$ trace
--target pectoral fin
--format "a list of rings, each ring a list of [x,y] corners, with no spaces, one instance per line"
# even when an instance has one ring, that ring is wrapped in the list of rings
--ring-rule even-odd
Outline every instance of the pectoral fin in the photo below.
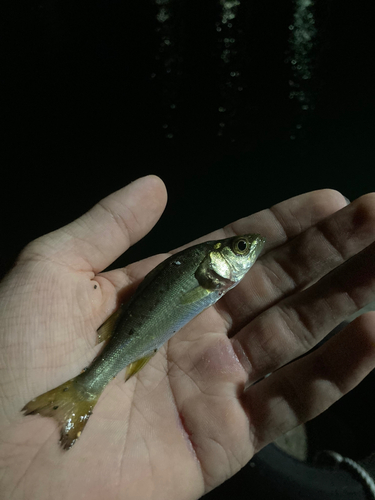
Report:
[[[156,351],[149,355],[142,358],[129,364],[126,369],[125,376],[125,382],[131,377],[134,375],[145,366],[150,359],[155,355]]]
[[[181,304],[190,304],[198,301],[209,295],[212,291],[207,289],[200,286],[198,286],[187,292],[182,296],[180,300]]]
[[[115,329],[118,320],[120,316],[122,311],[122,307],[120,305],[119,309],[114,312],[100,327],[97,331],[97,340],[96,344],[99,344],[104,341],[109,339],[112,335]]]

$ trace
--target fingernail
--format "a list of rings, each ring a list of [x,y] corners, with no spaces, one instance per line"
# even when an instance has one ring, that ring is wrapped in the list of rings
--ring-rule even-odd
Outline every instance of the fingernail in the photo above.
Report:
[[[348,198],[344,196],[344,197],[346,201],[348,206],[350,203],[351,203],[349,199]]]

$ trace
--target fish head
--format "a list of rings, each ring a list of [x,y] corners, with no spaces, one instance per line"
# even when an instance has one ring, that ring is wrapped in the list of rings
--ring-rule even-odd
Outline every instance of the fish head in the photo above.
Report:
[[[265,238],[258,234],[247,234],[230,238],[217,242],[213,250],[210,254],[210,267],[217,275],[235,284],[241,280],[252,266],[263,249],[265,242]]]

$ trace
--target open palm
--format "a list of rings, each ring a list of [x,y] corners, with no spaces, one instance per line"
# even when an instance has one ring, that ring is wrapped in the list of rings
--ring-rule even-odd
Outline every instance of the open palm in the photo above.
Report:
[[[375,197],[369,194],[347,206],[342,195],[327,189],[304,194],[240,220],[201,239],[205,240],[252,232],[260,233],[267,238],[266,250],[240,285],[178,332],[137,375],[125,384],[123,372],[106,387],[80,440],[66,453],[58,446],[59,432],[55,421],[38,415],[25,417],[19,411],[27,401],[73,377],[89,364],[102,347],[95,345],[95,332],[123,298],[131,294],[144,275],[167,256],[155,256],[119,270],[101,273],[112,261],[151,229],[163,211],[166,199],[165,187],[157,177],[147,176],[108,197],[77,221],[28,245],[0,287],[0,465],[0,499],[44,500],[69,498],[167,500],[196,499],[238,471],[257,451],[286,431],[319,414],[356,385],[375,365],[375,314],[363,315],[318,349],[301,358],[337,324],[375,298]]]

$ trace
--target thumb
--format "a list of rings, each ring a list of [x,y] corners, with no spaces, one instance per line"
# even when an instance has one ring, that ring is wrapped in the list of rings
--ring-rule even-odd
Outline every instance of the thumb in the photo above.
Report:
[[[159,219],[165,207],[167,199],[167,192],[163,182],[158,176],[150,175],[138,179],[121,189],[111,194],[99,202],[89,211],[73,222],[32,242],[26,250],[31,253],[36,252],[40,255],[52,258],[53,260],[70,266],[77,270],[100,272],[131,246],[147,234]]]

